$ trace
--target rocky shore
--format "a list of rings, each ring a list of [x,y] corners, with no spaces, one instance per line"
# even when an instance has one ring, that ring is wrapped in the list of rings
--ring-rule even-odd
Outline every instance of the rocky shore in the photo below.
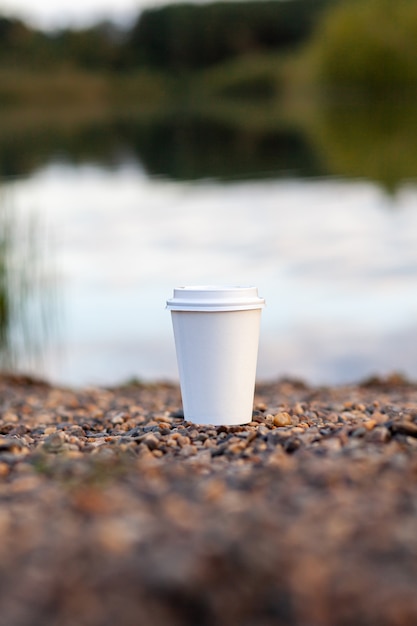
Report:
[[[294,380],[258,385],[252,423],[237,427],[199,427],[183,420],[179,388],[170,384],[132,385],[115,389],[59,390],[39,381],[3,375],[0,379],[0,626],[14,626],[415,626],[417,622],[417,387],[397,376],[339,388],[312,388]]]

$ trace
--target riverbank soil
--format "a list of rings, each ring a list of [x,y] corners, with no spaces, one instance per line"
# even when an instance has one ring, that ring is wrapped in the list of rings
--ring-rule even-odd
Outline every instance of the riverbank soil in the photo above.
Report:
[[[398,377],[339,388],[311,388],[299,382],[285,381],[257,385],[253,423],[239,427],[196,426],[183,420],[179,388],[171,384],[133,385],[112,389],[63,390],[24,377],[1,376],[0,385],[0,626],[141,626],[267,626],[414,626],[417,622],[417,387]]]

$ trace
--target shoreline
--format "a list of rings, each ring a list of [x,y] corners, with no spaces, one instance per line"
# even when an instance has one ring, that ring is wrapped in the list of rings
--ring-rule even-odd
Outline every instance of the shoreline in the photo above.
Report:
[[[257,384],[252,423],[241,426],[196,426],[182,419],[179,385],[162,383],[128,385],[111,389],[90,388],[79,391],[59,388],[22,376],[0,376],[0,601],[2,609],[1,625],[30,626],[35,623],[62,626],[106,626],[116,620],[123,626],[150,624],[154,626],[248,626],[257,625],[314,626],[345,626],[377,623],[381,626],[414,626],[417,620],[417,536],[415,529],[417,510],[417,386],[396,375],[385,380],[373,379],[359,385],[319,388],[288,380]]]

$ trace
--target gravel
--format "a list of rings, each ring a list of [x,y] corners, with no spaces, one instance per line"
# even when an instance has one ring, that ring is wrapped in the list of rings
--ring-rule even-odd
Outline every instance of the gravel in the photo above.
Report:
[[[284,380],[257,386],[252,423],[244,426],[198,426],[184,421],[178,386],[167,384],[139,384],[113,389],[59,389],[26,377],[0,376],[0,626],[207,626],[416,626],[417,616],[417,386],[395,375],[385,380],[374,378],[359,385],[334,388],[312,388],[298,381]]]

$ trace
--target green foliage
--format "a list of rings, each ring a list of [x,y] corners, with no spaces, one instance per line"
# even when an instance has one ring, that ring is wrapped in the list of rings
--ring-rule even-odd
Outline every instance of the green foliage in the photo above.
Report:
[[[191,70],[200,69],[242,54],[250,54],[271,50],[289,50],[303,42],[309,36],[321,13],[332,0],[250,0],[241,2],[221,1],[201,5],[189,4],[173,4],[143,11],[131,29],[122,31],[109,23],[102,23],[86,29],[67,29],[54,33],[46,33],[29,28],[19,20],[0,17],[0,66],[7,67],[46,68],[71,67],[92,71],[101,70],[110,71],[131,70],[145,65],[170,70]]]
[[[245,56],[225,62],[203,71],[196,77],[194,89],[206,97],[214,98],[224,98],[242,100],[266,100],[276,98],[281,92],[283,88],[282,81],[282,64],[278,55],[257,55]]]
[[[9,224],[4,218],[3,212],[0,206],[0,292],[0,353],[6,346],[8,339],[8,334],[10,322],[10,303],[8,287],[9,278],[8,263],[8,256],[10,240],[9,237]]]
[[[303,42],[311,33],[323,9],[329,4],[329,0],[253,0],[245,2],[218,2],[200,5],[190,4],[176,4],[144,11],[131,31],[127,45],[132,61],[179,71],[198,69],[219,63],[232,57],[270,50],[289,50]]]
[[[47,55],[48,39],[46,35],[37,31],[32,30],[19,20],[0,17],[0,64],[10,67],[18,67],[24,65],[27,67],[31,67],[35,64],[44,62]]]
[[[417,175],[417,112],[413,103],[396,103],[373,100],[353,106],[340,106],[331,105],[321,106],[305,127],[329,171],[336,175],[355,178],[364,178],[378,182],[387,190],[394,191],[405,180],[415,179]]]
[[[103,22],[90,28],[78,30],[69,29],[58,32],[49,36],[49,44],[55,55],[55,59],[62,63],[87,70],[116,70],[121,68],[126,64],[123,58],[124,50],[123,46],[124,36],[111,23]]]
[[[344,90],[355,90],[371,93],[385,92],[401,89],[415,89],[417,85],[417,58],[416,53],[417,31],[417,3],[412,0],[351,0],[337,5],[327,13],[316,33],[310,52],[315,57],[318,81],[323,85]]]

